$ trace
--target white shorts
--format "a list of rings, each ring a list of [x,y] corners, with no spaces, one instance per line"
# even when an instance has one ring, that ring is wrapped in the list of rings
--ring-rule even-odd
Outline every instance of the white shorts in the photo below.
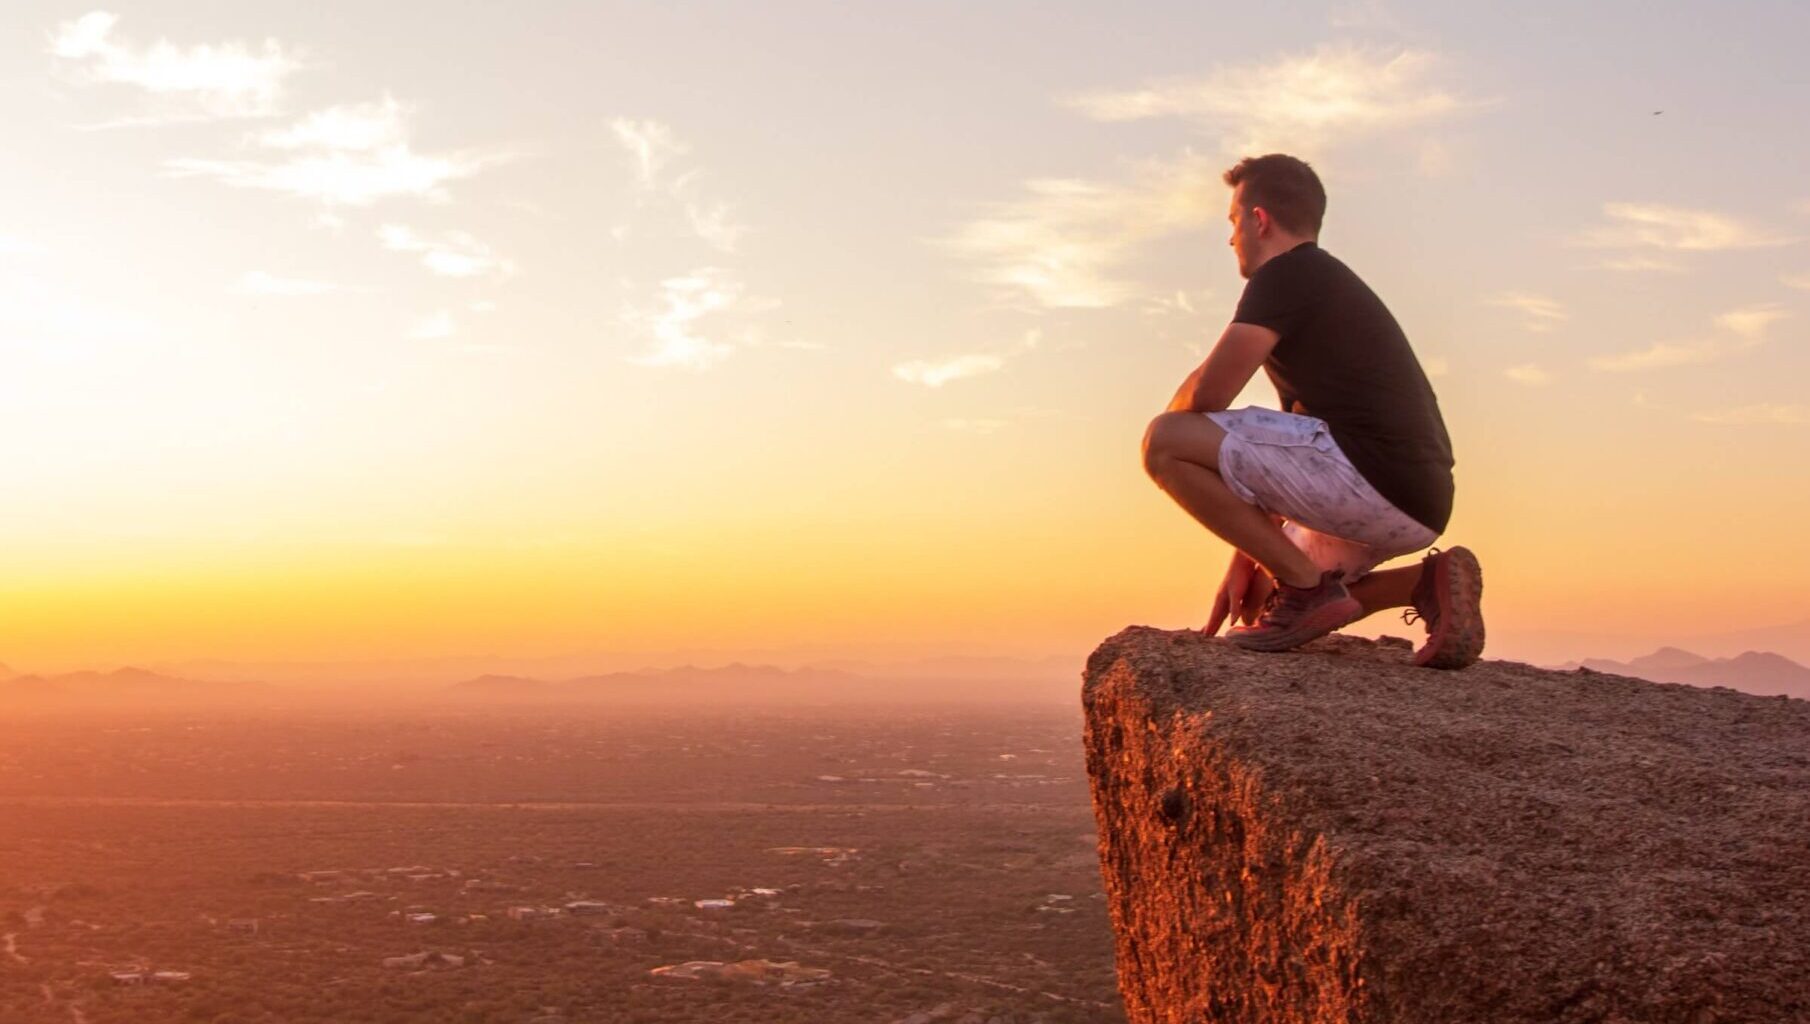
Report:
[[[1437,533],[1396,508],[1355,469],[1336,443],[1323,419],[1249,406],[1241,409],[1205,413],[1227,433],[1219,452],[1219,475],[1239,499],[1285,518],[1284,533],[1322,570],[1343,569],[1346,582],[1356,580],[1384,561],[1424,549],[1437,540]]]

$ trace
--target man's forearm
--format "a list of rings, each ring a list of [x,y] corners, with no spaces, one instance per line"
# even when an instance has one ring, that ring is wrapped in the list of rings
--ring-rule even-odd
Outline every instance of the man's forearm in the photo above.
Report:
[[[1195,412],[1216,411],[1204,407],[1201,403],[1200,385],[1207,365],[1204,363],[1191,372],[1178,388],[1167,407],[1167,411],[1176,412]]]

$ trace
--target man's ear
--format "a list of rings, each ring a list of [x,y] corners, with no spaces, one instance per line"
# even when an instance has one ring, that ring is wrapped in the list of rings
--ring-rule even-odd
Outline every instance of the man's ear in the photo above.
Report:
[[[1256,233],[1260,238],[1270,232],[1274,222],[1267,209],[1260,207],[1252,207],[1250,213],[1257,221],[1257,229]]]

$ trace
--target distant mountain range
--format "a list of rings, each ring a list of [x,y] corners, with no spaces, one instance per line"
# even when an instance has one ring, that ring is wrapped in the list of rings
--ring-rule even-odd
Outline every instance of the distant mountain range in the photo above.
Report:
[[[683,707],[698,703],[756,705],[1078,703],[1074,665],[1003,659],[932,659],[903,666],[866,666],[867,673],[815,664],[793,669],[737,662],[715,667],[693,666],[586,674],[555,680],[520,674],[484,673],[454,684],[285,685],[196,679],[132,667],[103,672],[80,671],[57,674],[17,674],[0,665],[0,710],[21,708],[101,710],[192,709],[278,703],[286,706],[321,702],[413,706],[423,703],[586,704]]]
[[[1626,662],[1595,658],[1572,662],[1557,667],[1568,670],[1580,668],[1661,682],[1682,683],[1698,686],[1723,686],[1759,695],[1784,695],[1810,700],[1810,668],[1776,653],[1749,651],[1734,657],[1709,658],[1674,647],[1663,647],[1651,653]]]
[[[950,675],[869,675],[836,668],[808,666],[794,670],[773,666],[734,663],[709,669],[695,666],[583,676],[559,682],[515,675],[485,674],[454,684],[446,691],[456,698],[510,702],[614,703],[657,704],[704,701],[718,703],[975,703],[1005,701],[1078,701],[1078,684],[1069,685],[1068,675],[1031,670],[993,677],[979,670],[1004,666],[971,665],[967,678]]]
[[[226,681],[257,679],[277,686],[344,690],[348,696],[365,697],[378,690],[389,694],[442,692],[448,681],[498,676],[540,680],[566,680],[617,672],[641,674],[688,663],[761,665],[848,672],[868,678],[903,679],[959,679],[986,681],[1070,681],[1078,692],[1080,672],[1088,651],[1077,650],[1065,655],[1030,657],[974,656],[919,656],[904,652],[865,660],[814,648],[761,650],[654,650],[582,653],[528,657],[494,655],[309,662],[290,661],[194,659],[151,664],[149,669],[179,678]],[[1599,649],[1572,645],[1560,650]]]
[[[99,708],[143,708],[262,700],[271,697],[271,690],[262,684],[215,682],[179,678],[128,666],[110,672],[84,671],[47,675],[15,674],[0,665],[0,706],[41,706]]]

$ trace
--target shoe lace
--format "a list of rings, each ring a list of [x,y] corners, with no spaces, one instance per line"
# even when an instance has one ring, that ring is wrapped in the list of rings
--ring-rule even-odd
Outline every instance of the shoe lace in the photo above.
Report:
[[[1272,586],[1259,611],[1257,622],[1260,625],[1273,621],[1277,612],[1281,609],[1287,599],[1284,593],[1287,588],[1279,582],[1275,582]]]
[[[1430,625],[1435,621],[1436,612],[1428,613],[1422,613],[1416,603],[1403,610],[1401,618],[1405,624],[1410,625],[1425,621]],[[1441,553],[1441,549],[1434,547],[1429,549],[1427,554],[1423,559],[1423,566],[1434,557]],[[1417,584],[1414,598],[1419,599],[1419,585]]]
[[[1307,601],[1306,595],[1315,588],[1300,588],[1290,587],[1279,581],[1275,582],[1265,600],[1258,617],[1258,625],[1272,622],[1279,615],[1289,610],[1297,609],[1305,605]]]

